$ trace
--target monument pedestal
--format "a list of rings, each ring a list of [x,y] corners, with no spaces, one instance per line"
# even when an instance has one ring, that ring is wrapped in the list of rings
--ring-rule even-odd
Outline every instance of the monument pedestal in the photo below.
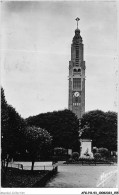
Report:
[[[92,147],[92,140],[88,139],[80,139],[81,146],[80,147],[80,158],[89,158],[87,157],[93,158]]]

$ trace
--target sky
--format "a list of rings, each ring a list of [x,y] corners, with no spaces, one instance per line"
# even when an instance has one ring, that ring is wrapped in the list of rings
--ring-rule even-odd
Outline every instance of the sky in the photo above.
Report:
[[[71,59],[71,45],[76,27],[75,17],[80,17],[79,26],[84,46],[84,59],[86,63],[86,102],[85,111],[88,111],[98,109],[105,111],[117,111],[117,71],[118,73],[117,64],[117,11],[116,2],[99,1],[53,1],[47,2],[43,1],[31,2],[32,1],[22,2],[1,2],[2,13],[1,48],[1,83],[4,89],[7,102],[14,107],[23,118],[24,118],[46,112],[51,112],[55,110],[62,110],[68,108],[68,70],[69,62]]]

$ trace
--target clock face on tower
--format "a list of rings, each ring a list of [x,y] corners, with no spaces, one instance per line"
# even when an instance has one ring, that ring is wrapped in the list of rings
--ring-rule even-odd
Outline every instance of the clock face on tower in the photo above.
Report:
[[[75,97],[79,97],[79,92],[75,92],[74,95]]]

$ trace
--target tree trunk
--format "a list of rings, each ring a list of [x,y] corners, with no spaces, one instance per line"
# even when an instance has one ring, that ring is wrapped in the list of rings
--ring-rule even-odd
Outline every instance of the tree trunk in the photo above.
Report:
[[[35,161],[33,160],[32,162],[31,171],[33,171]]]
[[[6,176],[5,169],[3,167],[1,170],[1,185],[3,188],[6,182]]]
[[[6,164],[5,173],[7,173],[8,166],[9,162],[9,155],[8,155],[6,160]]]

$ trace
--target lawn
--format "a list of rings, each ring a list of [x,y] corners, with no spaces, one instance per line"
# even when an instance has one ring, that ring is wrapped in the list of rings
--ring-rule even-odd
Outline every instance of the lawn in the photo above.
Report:
[[[1,181],[2,183],[2,185],[1,186],[6,188],[7,187],[11,188],[14,187],[12,188],[20,187],[24,188],[25,187],[31,187],[37,183],[40,179],[46,175],[49,171],[47,169],[46,171],[42,170],[41,171],[37,170],[32,171],[30,170],[21,170],[14,168],[8,168],[7,175],[6,173],[6,178],[5,182]]]

